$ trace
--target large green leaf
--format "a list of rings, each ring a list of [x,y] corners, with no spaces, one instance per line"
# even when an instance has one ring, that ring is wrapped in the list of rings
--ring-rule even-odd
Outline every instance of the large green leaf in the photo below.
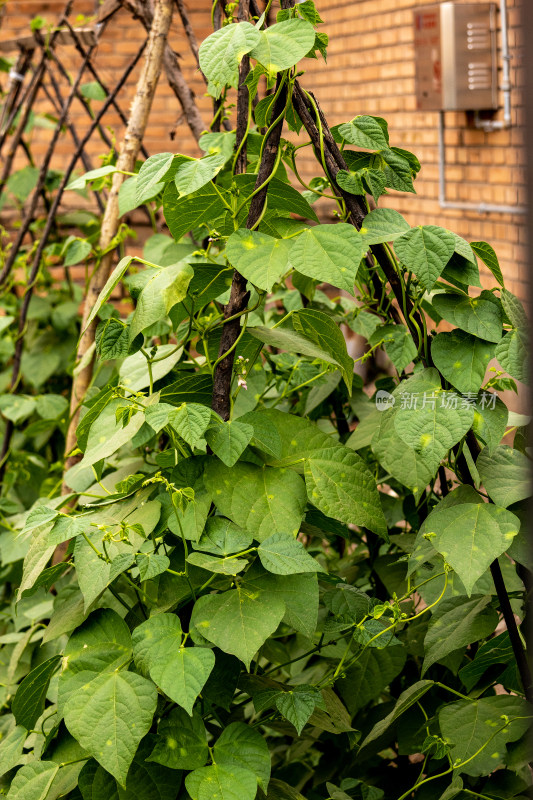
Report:
[[[231,467],[235,464],[251,441],[254,431],[252,426],[238,420],[225,422],[216,420],[206,432],[205,437],[208,444],[214,452],[226,466]]]
[[[210,223],[214,220],[222,216],[227,209],[214,187],[209,183],[193,194],[181,198],[174,183],[170,182],[166,187],[163,197],[163,209],[166,222],[174,239],[178,241],[189,231],[206,222]],[[229,26],[221,30],[227,30]]]
[[[86,325],[85,331],[97,315],[101,308],[108,300],[113,290],[118,284],[123,277],[133,260],[133,256],[126,256],[119,262],[112,272],[103,288],[91,309]]]
[[[254,800],[257,793],[257,779],[252,771],[238,766],[222,766],[214,763],[213,765],[195,770],[186,776],[185,784],[191,800]]]
[[[278,178],[272,178],[268,184],[267,199],[267,207],[271,215],[284,216],[290,218],[292,214],[296,214],[306,219],[311,219],[318,222],[317,214],[304,196],[288,183]],[[241,197],[249,197],[256,188],[257,176],[251,172],[235,176],[235,183]]]
[[[186,297],[189,284],[194,273],[192,267],[184,262],[180,262],[171,266],[163,268],[156,272],[148,281],[137,300],[137,305],[130,326],[130,343],[134,340],[137,335],[155,323],[165,318],[173,306],[182,301]]]
[[[308,338],[299,333],[287,328],[269,328],[261,326],[247,328],[248,333],[264,343],[291,353],[300,353],[311,358],[316,358],[335,365],[341,367],[336,357],[324,350],[316,344],[314,340]]]
[[[180,621],[176,615],[163,613],[150,618],[136,628],[132,635],[134,657],[137,664],[144,672],[148,672],[156,684],[174,701],[191,714],[194,704],[204,685],[215,663],[215,656],[209,648],[182,646],[182,633]]]
[[[149,158],[143,163],[137,176],[135,195],[135,201],[137,206],[149,200],[161,189],[160,182],[167,174],[172,166],[175,157],[173,153],[157,153]]]
[[[528,343],[524,334],[518,330],[514,329],[505,334],[499,343],[496,348],[495,355],[501,366],[506,371],[513,377],[525,384],[529,384],[529,360]]]
[[[260,467],[247,463],[239,462],[232,467],[227,467],[215,458],[207,462],[204,480],[208,491],[213,501],[221,513],[246,530],[260,541],[270,536],[273,531],[286,531],[295,535],[299,529],[307,500],[304,482],[300,476],[291,470],[268,467]]]
[[[455,248],[455,239],[453,234],[448,230],[432,225],[415,227],[395,240],[394,248],[398,257],[406,268],[414,273],[428,292],[432,289],[454,252]]]
[[[366,527],[383,536],[387,536],[387,525],[381,507],[374,477],[362,459],[354,451],[342,446],[316,451],[305,461],[305,480],[309,498],[314,505],[325,514],[341,521]]]
[[[259,43],[261,36],[257,28],[248,22],[243,21],[236,24],[228,25],[213,33],[203,41],[199,51],[199,58],[200,68],[210,83],[210,92],[218,98],[226,85],[236,87],[238,78],[238,67],[243,56],[248,53]]]
[[[491,453],[488,448],[483,449],[477,459],[476,466],[485,489],[494,503],[505,508],[530,496],[531,492],[530,479],[530,461],[526,455],[506,445],[500,445]]]
[[[229,260],[245,278],[261,289],[271,291],[273,287],[289,269],[289,245],[285,240],[275,238],[264,233],[240,228],[229,237],[226,248],[226,255]]]
[[[270,755],[266,741],[260,733],[249,725],[239,722],[231,722],[222,732],[215,744],[213,752],[215,762],[223,767],[241,767],[254,773],[261,788],[266,791],[270,777],[271,767]]]
[[[18,725],[22,725],[29,730],[33,728],[44,709],[49,684],[52,676],[59,664],[60,656],[56,655],[43,662],[33,669],[24,679],[19,686],[12,704],[12,711]]]
[[[251,591],[244,584],[220,594],[201,596],[194,606],[191,623],[203,636],[225,652],[235,655],[249,668],[251,660],[257,651],[277,628],[285,613],[285,603],[277,596],[264,591]]]
[[[377,723],[363,741],[360,747],[363,747],[378,738],[407,710],[414,704],[418,702],[423,695],[435,684],[430,680],[422,680],[413,684],[407,689],[401,693],[392,710],[389,714]]]
[[[218,174],[225,164],[225,160],[224,156],[218,154],[214,154],[201,159],[196,159],[186,160],[179,165],[174,178],[174,182],[181,198],[197,191],[207,184]]]
[[[60,765],[51,761],[35,761],[25,765],[16,774],[12,782],[7,796],[8,800],[45,800],[52,782],[59,770]]]
[[[487,447],[490,454],[494,452],[495,448],[499,445],[507,427],[508,417],[508,410],[506,406],[502,401],[494,392],[482,391],[478,396],[475,408],[473,430],[475,434]]]
[[[410,395],[404,406],[395,411],[394,422],[396,432],[405,443],[414,450],[431,472],[435,473],[442,460],[453,446],[466,434],[473,422],[474,408],[457,397],[456,393],[436,389],[432,392],[424,392],[418,398],[418,403],[413,404]]]
[[[441,601],[433,611],[424,642],[425,657],[422,671],[422,675],[434,664],[439,662],[452,652],[490,635],[498,624],[498,615],[495,609],[490,606],[491,596],[475,595],[469,598],[462,596],[454,597]]]
[[[191,716],[181,708],[174,708],[167,717],[161,720],[158,727],[158,740],[148,760],[173,769],[184,769],[191,770],[204,766],[208,758],[207,733],[201,715],[195,710]]]
[[[371,436],[371,446],[374,454],[382,466],[398,481],[412,490],[414,496],[418,498],[435,473],[436,467],[434,471],[413,448],[408,446],[398,435],[395,426],[395,409],[391,409],[381,412],[377,421],[377,427]]]
[[[118,792],[118,787],[115,779],[94,760],[90,759],[84,766],[79,775],[78,782],[78,787],[84,800],[120,800]]]
[[[522,304],[518,298],[509,291],[503,288],[501,291],[501,301],[505,314],[513,326],[520,331],[527,334],[528,328],[528,319]]]
[[[530,711],[528,705],[522,698],[505,695],[500,695],[473,700],[462,700],[443,706],[439,713],[440,734],[453,744],[450,755],[456,770],[472,776],[487,775],[494,772],[504,761],[507,753],[506,744],[518,740],[527,730],[530,723]],[[463,767],[456,760],[465,762],[472,757],[470,762]],[[479,750],[479,754],[472,758]]]
[[[124,787],[128,771],[140,741],[150,729],[157,702],[157,690],[152,682],[135,673],[122,671],[106,673],[93,677],[95,673],[78,673],[90,679],[70,696],[65,706],[65,723],[68,729],[84,749],[89,753]]]
[[[195,549],[221,556],[226,556],[248,548],[252,540],[252,536],[245,530],[237,526],[228,519],[219,516],[209,517],[204,533],[195,545]]]
[[[490,244],[480,241],[482,242],[471,242],[470,244],[472,249],[486,265],[495,277],[500,286],[504,287],[504,281],[497,256],[494,250]]]
[[[469,333],[484,340],[496,343],[500,341],[502,334],[502,317],[500,305],[491,292],[482,292],[479,297],[471,298],[462,294],[448,293],[436,294],[432,299],[432,303],[438,314],[447,321]]]
[[[320,348],[331,356],[341,367],[342,375],[350,394],[352,389],[354,362],[347,352],[346,341],[340,329],[333,319],[323,312],[312,309],[304,309],[296,312],[292,317],[294,329],[310,340],[315,342]]]
[[[28,732],[24,726],[17,725],[4,737],[0,743],[0,776],[2,776],[18,764],[21,759],[24,745]]]
[[[303,544],[291,535],[284,533],[275,533],[262,541],[257,551],[262,564],[270,572],[281,575],[287,575],[308,572],[322,572],[323,570],[320,564],[307,553]]]
[[[106,608],[93,611],[84,623],[76,629],[69,639],[64,649],[63,672],[60,678],[60,683],[65,675],[87,670],[97,672],[110,671],[121,667],[128,663],[131,658],[131,637],[128,626],[114,610]]]
[[[431,354],[434,363],[444,377],[460,392],[464,394],[478,392],[484,380],[489,363],[494,354],[494,344],[471,335],[462,330],[440,333],[431,340]]]
[[[345,223],[338,223],[334,225],[321,224],[305,230],[291,242],[289,255],[292,266],[302,274],[322,282],[327,282],[339,288],[344,289],[353,294],[354,290],[354,282],[365,248],[361,234],[350,225]]]
[[[337,129],[339,134],[345,141],[357,146],[374,150],[388,149],[389,143],[387,128],[387,124],[383,119],[376,117],[364,115],[360,115],[353,118],[350,122],[339,125]]]
[[[430,515],[424,524],[425,536],[431,537],[431,544],[446,560],[462,580],[468,595],[472,593],[473,586],[489,567],[491,563],[508,549],[520,526],[518,518],[513,514],[497,506],[481,502],[477,504],[458,505]]]
[[[250,56],[259,62],[272,74],[292,67],[310,51],[315,41],[315,32],[312,24],[304,20],[295,18],[277,23],[268,27],[260,32],[260,38],[251,51]]]
[[[248,572],[245,577],[246,585],[252,589],[256,589],[278,597],[285,605],[284,622],[310,639],[317,627],[319,598],[318,581],[315,573],[302,573],[289,576],[281,576],[266,572],[260,573],[254,564],[253,571]]]
[[[347,669],[344,677],[337,681],[336,686],[349,711],[353,715],[381,693],[401,671],[405,663],[407,654],[403,646],[394,645],[380,650],[376,648],[367,648],[353,665]]]
[[[169,421],[171,426],[191,447],[195,447],[198,442],[205,432],[211,420],[211,410],[205,406],[200,404],[187,402],[170,414]]]

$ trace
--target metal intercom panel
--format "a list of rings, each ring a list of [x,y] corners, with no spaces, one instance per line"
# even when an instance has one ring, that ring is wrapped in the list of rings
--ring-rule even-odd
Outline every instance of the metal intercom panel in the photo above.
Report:
[[[498,108],[497,89],[496,32],[496,5],[492,3],[466,3],[444,2],[438,5],[421,6],[414,11],[415,43],[415,76],[417,108],[421,110],[478,110]]]

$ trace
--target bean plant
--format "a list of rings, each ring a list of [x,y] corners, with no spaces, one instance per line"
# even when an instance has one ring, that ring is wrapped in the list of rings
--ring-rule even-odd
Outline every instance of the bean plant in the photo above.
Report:
[[[77,430],[77,463],[66,472],[63,494],[61,442],[68,424],[65,371],[75,346],[75,297],[54,306],[57,289],[35,299],[24,357],[22,390],[0,396],[0,410],[16,429],[0,502],[2,574],[0,791],[11,800],[401,800],[532,797],[527,740],[531,688],[521,623],[532,564],[526,541],[527,419],[509,411],[500,396],[526,382],[526,317],[520,301],[506,289],[496,254],[486,242],[469,242],[442,226],[412,225],[380,199],[390,192],[412,192],[420,166],[416,156],[390,143],[387,122],[364,114],[330,128],[315,96],[303,86],[304,59],[326,57],[328,39],[312,0],[294,5],[285,1],[276,18],[249,16],[247,3],[228,5],[224,24],[200,45],[200,65],[217,109],[212,127],[200,138],[201,158],[167,152],[148,157],[121,185],[120,214],[145,206],[167,225],[145,242],[142,259],[126,251],[94,305],[96,366]],[[18,303],[16,293],[3,298],[1,356],[8,371],[13,347],[9,311]],[[72,191],[93,186],[115,170],[112,162],[72,182]],[[131,299],[130,313],[121,315],[112,298],[120,285]],[[351,330],[364,343],[356,362],[348,353],[345,335]],[[494,277],[492,288],[481,289],[479,260]],[[310,154],[316,158],[317,177],[307,177]]]

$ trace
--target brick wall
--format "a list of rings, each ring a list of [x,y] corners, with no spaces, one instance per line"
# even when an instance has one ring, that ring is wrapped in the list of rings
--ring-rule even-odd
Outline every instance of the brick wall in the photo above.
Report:
[[[331,42],[327,70],[322,61],[307,61],[304,85],[316,94],[332,124],[346,121],[357,114],[377,114],[388,119],[391,144],[413,151],[422,161],[422,170],[416,182],[417,195],[392,194],[381,202],[399,209],[412,224],[437,224],[449,227],[470,240],[489,240],[497,251],[510,289],[526,299],[526,262],[524,217],[508,214],[441,209],[438,200],[438,113],[416,111],[414,88],[414,55],[413,10],[428,0],[316,0]],[[513,94],[513,128],[490,133],[475,130],[464,112],[446,113],[447,196],[448,200],[516,205],[525,203],[522,130],[523,110],[519,0],[508,0]],[[156,95],[145,144],[149,152],[170,151],[197,153],[195,142],[183,120],[179,125],[180,109],[163,76]],[[144,30],[122,10],[113,17],[102,36],[95,62],[104,79],[111,87],[144,38]],[[39,14],[55,22],[64,4],[53,0],[8,0],[0,31],[1,40],[27,33],[29,20]],[[210,101],[203,96],[205,88],[192,59],[177,13],[172,26],[171,46],[180,53],[183,72],[195,92],[206,123],[210,118]],[[209,0],[188,0],[191,21],[200,41],[209,33]],[[32,145],[37,158],[43,152],[48,136],[47,131],[35,130]],[[90,14],[95,11],[95,0],[74,0],[75,13]],[[71,118],[81,132],[86,128],[86,115],[77,103]],[[127,111],[138,73],[137,68],[120,100]],[[73,148],[67,133],[62,138],[56,163],[60,163]],[[73,70],[80,57],[69,46],[61,51],[67,65]],[[120,137],[121,127],[117,116],[110,113],[105,123]],[[104,148],[96,136],[90,146],[94,159]],[[306,156],[303,173],[308,176],[316,171],[311,158]],[[174,141],[169,138],[173,128],[177,131]],[[42,110],[50,109],[42,102]]]

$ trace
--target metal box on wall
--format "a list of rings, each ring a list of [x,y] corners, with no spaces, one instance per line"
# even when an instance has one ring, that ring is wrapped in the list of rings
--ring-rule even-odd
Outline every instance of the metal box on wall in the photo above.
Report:
[[[498,108],[497,90],[496,31],[496,7],[494,3],[466,3],[444,2],[440,4],[419,7],[414,11],[415,43],[415,88],[418,110],[478,110]]]

